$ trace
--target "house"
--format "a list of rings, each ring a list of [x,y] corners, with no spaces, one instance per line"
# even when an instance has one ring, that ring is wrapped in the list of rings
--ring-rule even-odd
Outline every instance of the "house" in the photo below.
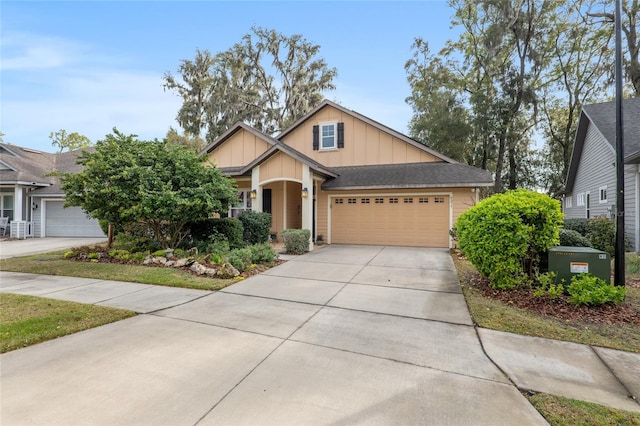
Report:
[[[616,214],[616,110],[615,101],[584,106],[580,116],[570,166],[566,180],[563,204],[563,209],[567,218],[590,218],[604,215],[613,219]],[[624,99],[623,106],[624,143],[625,215],[625,235],[629,240],[634,251],[640,252],[640,98]]]
[[[45,176],[54,171],[78,172],[81,166],[76,164],[76,160],[81,150],[55,154],[48,153],[9,144],[0,143],[0,217],[10,217],[10,235],[17,238],[34,237],[101,237],[105,235],[95,219],[88,218],[80,207],[64,208],[64,196],[58,177]]]
[[[203,149],[202,153],[225,174],[235,179],[239,189],[239,202],[229,210],[233,217],[243,210],[265,211],[272,214],[272,234],[277,235],[286,228],[311,229],[313,242],[321,238],[328,244],[367,244],[438,247],[451,247],[449,231],[461,213],[478,201],[479,188],[493,185],[490,172],[459,163],[396,131],[356,112],[347,109],[331,101],[326,100],[273,139],[243,123],[236,124]]]

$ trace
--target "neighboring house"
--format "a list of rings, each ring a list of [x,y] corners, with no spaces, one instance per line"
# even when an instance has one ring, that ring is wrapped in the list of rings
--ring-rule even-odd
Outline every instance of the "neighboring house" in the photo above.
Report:
[[[81,208],[77,207],[64,208],[64,195],[57,177],[45,176],[55,170],[71,172],[79,171],[81,166],[76,165],[77,156],[82,151],[78,150],[57,154],[53,154],[2,143],[0,147],[0,217],[10,217],[10,235],[17,238],[34,237],[100,237],[105,236],[98,224],[97,220],[88,218]]]
[[[567,218],[591,218],[604,215],[613,219],[616,215],[616,114],[615,101],[584,106],[580,118],[568,174],[566,180],[563,208]],[[640,140],[640,98],[632,98],[623,101],[625,192],[625,233],[634,251],[640,251]]]
[[[326,100],[275,138],[271,138],[242,123],[235,125],[203,149],[202,153],[224,173],[237,181],[240,202],[229,210],[233,217],[243,210],[265,211],[272,214],[272,234],[277,235],[286,228],[311,229],[314,242],[321,235],[326,243],[446,247],[452,246],[449,231],[461,213],[478,201],[478,188],[493,185],[490,172],[459,163],[392,129],[332,102]]]

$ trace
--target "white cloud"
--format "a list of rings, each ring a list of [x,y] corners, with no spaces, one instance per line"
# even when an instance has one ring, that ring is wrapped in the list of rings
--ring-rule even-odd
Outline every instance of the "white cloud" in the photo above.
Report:
[[[5,70],[25,70],[61,67],[75,62],[77,58],[81,57],[83,52],[87,48],[80,43],[60,38],[41,36],[33,34],[21,32],[10,32],[2,35],[0,42],[2,46],[2,59],[0,62],[0,69]]]

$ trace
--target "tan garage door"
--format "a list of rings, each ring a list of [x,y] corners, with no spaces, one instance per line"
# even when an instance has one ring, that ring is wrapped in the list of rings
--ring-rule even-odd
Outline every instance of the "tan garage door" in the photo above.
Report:
[[[440,247],[449,247],[449,225],[450,209],[449,196],[440,195],[436,196],[393,196],[386,195],[376,197],[348,196],[331,198],[331,243],[341,244],[361,244]]]

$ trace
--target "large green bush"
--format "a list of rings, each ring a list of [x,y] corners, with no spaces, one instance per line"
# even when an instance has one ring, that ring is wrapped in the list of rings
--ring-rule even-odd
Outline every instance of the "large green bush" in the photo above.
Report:
[[[209,242],[221,238],[226,239],[231,249],[239,248],[243,248],[243,235],[244,229],[241,221],[235,218],[211,218],[205,220],[194,222],[190,222],[186,225],[191,235],[192,242],[196,241]]]
[[[242,212],[238,215],[238,219],[242,222],[244,230],[243,238],[245,243],[249,245],[265,243],[268,242],[270,233],[271,223],[271,214],[262,212],[258,212],[247,210]]]
[[[513,288],[524,280],[532,277],[539,261],[540,254],[559,243],[559,230],[562,225],[562,214],[559,202],[546,195],[526,190],[515,190],[493,196],[482,201],[462,214],[456,224],[459,246],[482,275],[491,279],[491,285],[500,288]]]
[[[578,305],[601,305],[607,303],[623,303],[626,295],[626,287],[617,287],[599,278],[589,274],[580,274],[572,277],[571,282],[568,288],[568,292],[570,295],[569,302]]]
[[[594,248],[607,252],[612,258],[615,254],[615,246],[616,226],[615,222],[603,216],[595,218],[589,220],[587,226],[586,238],[590,240]]]
[[[308,229],[286,229],[281,232],[281,236],[285,245],[286,252],[292,254],[303,254],[309,250],[309,243],[311,234]]]
[[[560,246],[586,247],[592,247],[591,242],[585,237],[576,231],[571,229],[560,229],[559,238],[560,236]]]
[[[583,218],[564,218],[564,229],[576,231],[583,236],[586,236],[589,219]]]

